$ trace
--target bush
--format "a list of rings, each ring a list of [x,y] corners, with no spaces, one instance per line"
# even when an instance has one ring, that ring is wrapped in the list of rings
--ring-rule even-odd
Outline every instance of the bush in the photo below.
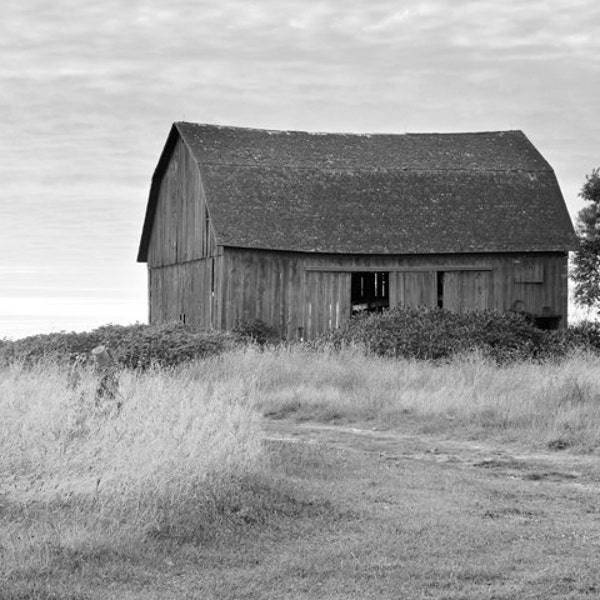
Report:
[[[552,332],[551,339],[556,348],[561,348],[565,353],[573,350],[578,349],[594,353],[600,353],[600,323],[587,321],[582,321],[564,330]]]
[[[223,332],[214,332],[196,331],[178,322],[157,326],[137,325],[128,327],[110,326],[105,326],[95,330],[102,339],[102,343],[108,346],[113,352],[117,361],[123,366],[131,368],[146,368],[153,364],[170,367],[198,358],[202,358],[221,353],[233,346],[235,342],[235,338]]]
[[[533,359],[565,354],[569,345],[559,336],[538,329],[525,317],[516,313],[502,313],[488,310],[460,314],[437,308],[418,308],[400,307],[381,313],[375,313],[351,319],[341,328],[323,337],[317,344],[331,344],[335,347],[346,345],[359,345],[378,355],[421,360],[438,360],[478,350],[486,357],[501,362]]]
[[[275,344],[279,343],[281,339],[275,328],[258,319],[250,319],[241,322],[233,329],[233,333],[243,340],[252,342],[260,345]]]
[[[424,360],[439,360],[474,351],[498,362],[521,360],[543,360],[560,358],[577,349],[600,354],[600,323],[583,322],[564,330],[543,331],[535,327],[532,322],[520,314],[483,311],[460,314],[437,308],[409,308],[403,307],[380,313],[373,313],[351,319],[340,328],[322,337],[310,345],[317,349],[329,346],[336,348],[349,345],[361,346],[375,355]],[[16,361],[31,365],[45,359],[71,362],[87,356],[95,346],[106,345],[120,366],[131,368],[146,368],[152,365],[171,367],[195,359],[219,354],[241,343],[275,344],[281,341],[273,328],[258,320],[248,320],[238,325],[232,333],[196,331],[180,323],[151,326],[140,324],[126,326],[108,325],[83,333],[66,332],[32,336],[15,341],[0,340],[0,366]]]
[[[130,368],[146,368],[152,365],[171,367],[193,359],[219,354],[235,345],[237,338],[228,333],[196,331],[180,323],[172,323],[164,325],[154,326],[139,324],[126,326],[116,325],[106,325],[86,333],[64,332],[32,336],[14,341],[3,340],[0,346],[0,365],[17,361],[27,364],[31,364],[48,359],[63,362],[71,362],[82,356],[88,356],[92,349],[99,345],[106,345],[119,365]]]

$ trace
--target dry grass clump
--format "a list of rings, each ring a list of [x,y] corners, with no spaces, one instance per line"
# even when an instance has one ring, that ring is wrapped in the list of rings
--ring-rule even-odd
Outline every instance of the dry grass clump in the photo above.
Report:
[[[3,370],[0,382],[0,464],[3,516],[0,521],[0,578],[15,569],[50,567],[54,559],[70,552],[79,557],[106,549],[136,556],[148,539],[199,540],[211,538],[239,512],[244,511],[245,491],[264,469],[254,385],[234,375],[216,383],[198,381],[166,371],[154,371],[143,374],[121,373],[120,383],[123,405],[119,412],[114,401],[95,402],[95,377],[91,371],[84,371],[74,380],[66,370],[48,363],[28,369],[15,365]]]

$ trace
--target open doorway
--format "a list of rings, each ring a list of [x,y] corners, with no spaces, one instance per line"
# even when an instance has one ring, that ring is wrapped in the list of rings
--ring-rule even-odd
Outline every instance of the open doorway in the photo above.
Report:
[[[356,272],[352,273],[351,286],[351,312],[353,316],[364,312],[378,312],[389,308],[389,272]]]

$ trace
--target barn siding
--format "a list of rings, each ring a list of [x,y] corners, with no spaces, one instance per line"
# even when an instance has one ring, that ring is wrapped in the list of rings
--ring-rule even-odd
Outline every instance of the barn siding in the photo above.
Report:
[[[399,271],[390,273],[390,306],[407,306],[411,307],[426,306],[437,306],[437,280],[436,271],[428,270],[426,271],[404,272]]]
[[[218,311],[217,296],[211,294],[211,259],[201,259],[180,264],[149,268],[149,286],[150,308],[149,320],[151,324],[175,321],[181,321],[199,328],[210,329],[217,326],[216,316]]]
[[[470,271],[452,271],[444,272],[443,289],[443,307],[455,312],[464,312],[491,308],[491,302],[493,286],[492,285],[492,271],[468,270]]]
[[[220,328],[220,317],[222,308],[215,278],[215,294],[212,293],[212,261],[215,260],[215,274],[221,267],[222,257],[201,259],[180,264],[149,268],[150,323],[162,323],[174,321],[182,321],[197,328],[206,329]]]
[[[216,252],[215,236],[208,212],[198,167],[183,141],[179,139],[176,143],[159,187],[158,198],[148,252],[148,266],[151,268],[177,264],[213,256]],[[209,217],[208,229],[206,224]]]
[[[221,327],[229,330],[241,321],[256,318],[271,324],[287,339],[313,338],[336,324],[341,325],[350,315],[350,295],[351,275],[353,271],[386,271],[390,273],[390,305],[437,305],[437,271],[444,271],[444,306],[452,310],[461,311],[489,308],[504,311],[510,310],[518,300],[522,309],[535,315],[548,314],[560,315],[562,327],[567,323],[567,257],[565,253],[428,255],[402,256],[328,255],[225,248],[223,254],[223,285]]]
[[[218,256],[218,250],[208,211],[197,165],[183,142],[180,138],[175,145],[159,187],[158,200],[148,249],[149,288],[149,322],[156,323],[183,320],[188,324],[205,329],[220,328],[222,307],[219,301],[222,296],[220,273],[222,266],[222,256]],[[213,260],[214,264],[214,295],[212,289],[213,283]]]
[[[300,307],[301,315],[303,312],[302,331],[300,337],[312,339],[327,330],[339,327],[350,315],[350,296],[351,274],[342,272],[329,272],[307,271],[305,275],[304,300],[304,310]]]

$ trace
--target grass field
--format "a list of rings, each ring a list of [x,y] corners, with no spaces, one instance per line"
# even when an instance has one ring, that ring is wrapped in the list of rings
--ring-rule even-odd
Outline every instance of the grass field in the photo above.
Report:
[[[582,354],[554,364],[519,364],[500,368],[473,355],[441,365],[367,357],[357,350],[315,353],[298,348],[264,350],[245,348],[174,370],[120,373],[121,411],[110,400],[95,404],[96,378],[92,371],[75,372],[51,364],[6,368],[0,375],[0,600],[68,598],[590,598],[600,594],[597,566],[600,558],[600,359]]]

